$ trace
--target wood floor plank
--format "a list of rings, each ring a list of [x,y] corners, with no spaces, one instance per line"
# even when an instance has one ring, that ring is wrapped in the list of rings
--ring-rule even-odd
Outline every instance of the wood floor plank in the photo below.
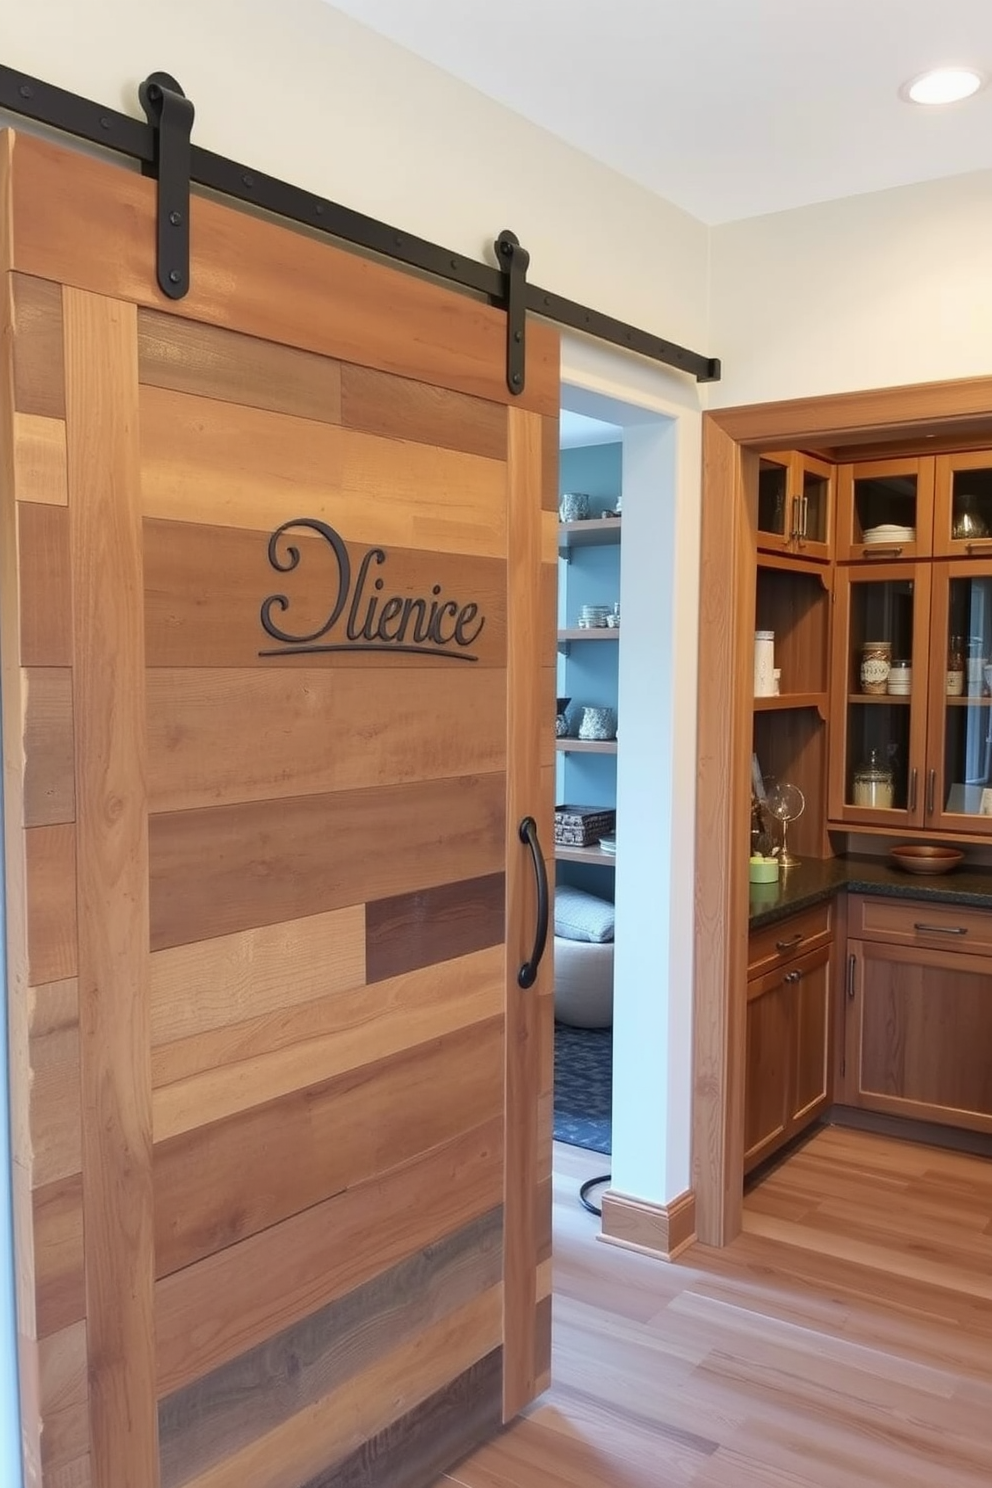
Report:
[[[543,1397],[500,1436],[448,1470],[435,1488],[801,1488],[974,1488],[992,1481],[992,1380],[987,1369],[992,1343],[992,1303],[986,1294],[992,1263],[992,1237],[976,1226],[992,1173],[988,1160],[828,1127],[745,1196],[745,1233],[722,1251],[696,1244],[673,1265],[597,1244],[598,1221],[578,1205],[578,1185],[609,1164],[601,1155],[555,1145],[555,1314],[553,1384]],[[859,1233],[844,1244],[845,1225]]]

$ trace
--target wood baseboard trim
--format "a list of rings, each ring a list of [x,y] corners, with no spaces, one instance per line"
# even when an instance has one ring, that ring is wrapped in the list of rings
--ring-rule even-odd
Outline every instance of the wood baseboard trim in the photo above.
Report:
[[[687,1190],[666,1205],[657,1205],[609,1189],[602,1197],[602,1230],[599,1238],[606,1242],[671,1261],[675,1259],[696,1240],[696,1204],[694,1192]]]
[[[825,1124],[846,1127],[987,1158],[992,1157],[992,1134],[910,1117],[898,1116],[838,1104],[828,1108],[822,1119]]]

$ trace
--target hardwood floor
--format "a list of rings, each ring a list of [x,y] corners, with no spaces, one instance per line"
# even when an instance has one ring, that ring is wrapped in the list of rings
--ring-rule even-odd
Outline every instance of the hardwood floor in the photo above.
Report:
[[[553,1387],[498,1438],[455,1467],[434,1488],[802,1488],[982,1488],[992,1480],[992,1162],[839,1128],[824,1129],[745,1198],[745,1233],[722,1252],[695,1245],[671,1266],[597,1242],[598,1221],[579,1206],[578,1183],[609,1165],[597,1154],[555,1145],[555,1337]]]

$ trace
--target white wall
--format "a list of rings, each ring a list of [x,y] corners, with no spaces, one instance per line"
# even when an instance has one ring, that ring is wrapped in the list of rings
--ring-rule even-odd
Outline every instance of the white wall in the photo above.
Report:
[[[533,282],[707,354],[707,229],[694,219],[317,0],[37,0],[4,7],[3,63],[142,118],[136,86],[152,70],[172,72],[196,106],[195,142],[476,258],[487,256],[500,229],[512,228],[530,252]],[[486,10],[484,26],[499,24],[499,10]]]
[[[712,353],[723,358],[723,380],[709,389],[710,407],[992,374],[992,170],[851,198],[725,225],[712,230]]]

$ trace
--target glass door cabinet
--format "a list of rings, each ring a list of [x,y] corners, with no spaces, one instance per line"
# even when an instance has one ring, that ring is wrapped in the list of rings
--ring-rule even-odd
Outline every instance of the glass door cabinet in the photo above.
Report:
[[[992,564],[985,561],[934,563],[931,638],[931,649],[934,656],[928,724],[927,771],[924,796],[925,826],[941,830],[992,834],[992,586]],[[943,655],[949,659],[945,670],[936,664]]]
[[[830,754],[828,793],[830,819],[843,823],[880,826],[896,830],[923,825],[931,564],[892,563],[876,567],[851,566],[838,569],[831,683],[831,721],[834,732]]]
[[[873,562],[910,560],[931,554],[934,490],[934,461],[930,456],[845,464],[838,468],[837,557],[842,560]]]
[[[800,451],[766,453],[760,456],[758,479],[757,546],[761,551],[783,553],[817,561],[828,561],[832,554],[832,518],[834,479],[834,467]]]

